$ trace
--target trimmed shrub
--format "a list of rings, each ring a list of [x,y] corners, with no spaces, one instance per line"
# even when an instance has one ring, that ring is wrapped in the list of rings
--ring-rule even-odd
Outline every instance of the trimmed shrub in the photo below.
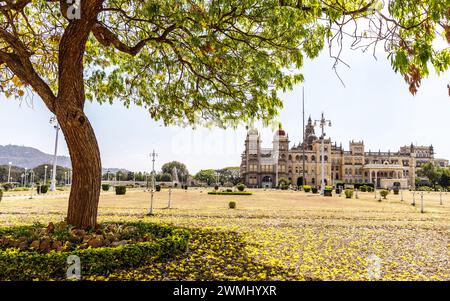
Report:
[[[330,189],[327,189],[327,187],[324,191],[324,196],[327,196],[331,197],[332,195],[332,191],[334,190]]]
[[[161,190],[161,184],[160,186],[159,184],[155,186],[155,188],[156,192],[160,192]]]
[[[312,188],[310,185],[305,185],[304,184],[303,189],[305,192],[310,192]]]
[[[428,192],[433,190],[431,187],[427,186],[421,186],[416,190],[419,191],[426,191]]]
[[[68,256],[73,255],[80,257],[82,264],[82,276],[101,275],[107,275],[118,269],[131,269],[147,265],[153,262],[164,261],[186,251],[190,235],[188,231],[170,226],[163,226],[154,224],[134,223],[125,224],[133,226],[139,231],[144,231],[143,235],[147,234],[156,237],[150,241],[121,245],[114,247],[105,247],[81,249],[70,252],[51,251],[47,253],[41,253],[34,251],[22,251],[10,248],[0,250],[0,280],[64,280],[66,276]],[[7,237],[15,231],[24,232],[32,227],[27,227],[0,229],[0,237]]]
[[[214,188],[214,190],[217,190],[215,191],[219,190],[219,186],[217,185],[215,185]]]
[[[383,190],[380,190],[380,195],[384,198],[382,199],[387,199],[387,195],[389,194],[389,191],[385,189],[381,189]]]
[[[362,192],[367,192],[368,188],[368,186],[364,185],[363,185],[359,187],[359,190]]]
[[[353,195],[354,191],[353,189],[345,189],[344,193],[345,193],[346,198],[351,199]]]
[[[102,184],[101,187],[102,185],[102,190],[105,191],[109,191],[110,187],[110,184]]]
[[[126,191],[127,187],[125,186],[115,186],[115,189],[116,195],[125,195],[126,193]]]
[[[369,186],[367,186],[367,192],[374,192],[374,188]]]
[[[283,183],[280,184],[280,189],[283,190],[288,190],[289,186]]]
[[[229,209],[235,209],[236,207],[236,202],[234,201],[230,201],[229,204]]]
[[[239,192],[240,190],[241,192],[245,190],[246,186],[245,185],[241,183],[242,184],[239,184],[236,186]]]
[[[394,195],[398,195],[399,193],[399,188],[395,186],[394,187],[393,189]]]
[[[313,194],[317,194],[318,192],[318,188],[316,187],[312,187],[311,189]]]
[[[49,190],[49,186],[47,185],[38,185],[36,189],[37,189],[37,193],[40,194],[46,194]]]

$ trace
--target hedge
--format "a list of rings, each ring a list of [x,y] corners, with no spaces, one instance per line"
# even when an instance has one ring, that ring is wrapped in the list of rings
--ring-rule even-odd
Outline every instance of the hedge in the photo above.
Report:
[[[52,251],[43,254],[33,251],[21,251],[18,249],[12,249],[0,250],[0,280],[64,280],[68,266],[67,261],[68,256],[75,255],[80,257],[82,276],[99,275],[107,275],[113,271],[119,269],[124,269],[140,267],[155,261],[168,259],[173,256],[178,255],[186,251],[190,235],[188,231],[184,229],[179,229],[169,226],[162,226],[154,224],[146,224],[147,230],[157,237],[156,241],[138,243],[119,246],[114,248],[108,247],[81,249],[71,252],[60,252]],[[8,234],[9,230],[1,230],[0,235]]]
[[[252,195],[252,193],[251,192],[247,192],[243,191],[244,192],[239,191],[231,192],[224,191],[220,192],[212,191],[213,192],[208,192],[208,194],[213,195]]]

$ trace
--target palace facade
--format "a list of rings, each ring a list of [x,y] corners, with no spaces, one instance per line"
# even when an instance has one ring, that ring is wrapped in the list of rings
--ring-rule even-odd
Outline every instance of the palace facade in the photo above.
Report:
[[[325,137],[324,141],[324,180],[327,185],[335,185],[339,183],[353,184],[358,183],[373,183],[379,188],[388,188],[398,184],[403,188],[414,187],[417,174],[422,164],[430,161],[442,167],[448,167],[448,160],[434,158],[434,151],[433,146],[419,146],[415,145],[403,146],[397,152],[365,151],[364,141],[350,141],[348,151]],[[283,129],[277,130],[274,135],[271,148],[263,148],[260,136],[256,129],[249,129],[245,142],[245,150],[242,154],[242,161],[240,167],[241,180],[248,187],[258,188],[273,187],[277,186],[281,178],[293,185],[302,185],[304,176],[306,185],[319,186],[321,182],[321,139],[316,136],[311,118],[309,118],[305,130],[305,138],[303,142],[290,148],[289,137]]]

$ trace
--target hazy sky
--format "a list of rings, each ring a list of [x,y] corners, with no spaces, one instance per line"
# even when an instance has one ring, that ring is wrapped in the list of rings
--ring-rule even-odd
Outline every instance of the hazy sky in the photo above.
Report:
[[[350,64],[351,68],[340,65],[339,73],[345,83],[345,88],[331,69],[333,62],[325,50],[317,60],[306,62],[303,71],[306,79],[304,83],[306,94],[306,114],[317,120],[323,110],[327,119],[331,119],[333,124],[326,132],[333,140],[343,144],[346,150],[350,140],[364,140],[367,150],[397,151],[401,145],[408,145],[412,142],[425,145],[433,144],[438,157],[450,159],[450,136],[448,132],[450,115],[450,99],[446,87],[450,80],[449,71],[439,77],[434,75],[424,81],[417,95],[413,98],[401,76],[394,73],[385,55],[380,55],[377,61],[369,54],[353,51],[344,52],[343,58]],[[113,105],[86,104],[86,112],[96,132],[100,147],[104,167],[119,167],[134,170],[151,170],[149,154],[154,148],[159,155],[156,162],[157,170],[165,162],[175,160],[184,162],[192,174],[200,169],[239,166],[246,133],[244,125],[236,130],[206,129],[185,129],[174,127],[165,127],[153,121],[144,109],[137,107],[125,108],[118,102]],[[48,121],[51,115],[37,96],[32,107],[13,99],[6,99],[0,95],[0,144],[15,144],[35,147],[47,153],[53,153],[54,131]],[[284,107],[280,114],[279,118],[288,134],[292,144],[301,141],[301,84],[292,91],[279,94],[284,101]],[[269,147],[271,143],[272,129],[262,130],[264,144]],[[67,148],[63,140],[59,149],[59,154],[68,154]]]

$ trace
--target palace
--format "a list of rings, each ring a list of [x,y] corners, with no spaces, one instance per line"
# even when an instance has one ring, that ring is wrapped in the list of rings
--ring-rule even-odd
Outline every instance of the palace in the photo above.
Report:
[[[430,161],[442,167],[448,167],[448,160],[434,158],[433,146],[419,146],[413,145],[400,147],[398,152],[365,151],[364,141],[350,141],[348,150],[324,137],[324,181],[326,185],[335,185],[339,183],[353,184],[358,183],[373,183],[379,188],[388,188],[398,184],[403,188],[414,187],[417,174],[422,164]],[[283,129],[277,130],[274,135],[272,148],[262,148],[260,136],[256,129],[250,129],[247,134],[240,170],[241,180],[247,187],[260,188],[269,188],[278,186],[279,180],[283,179],[293,185],[302,185],[304,176],[306,185],[319,186],[321,182],[321,138],[316,136],[311,118],[309,118],[305,130],[305,137],[303,142],[289,148],[289,137]]]

